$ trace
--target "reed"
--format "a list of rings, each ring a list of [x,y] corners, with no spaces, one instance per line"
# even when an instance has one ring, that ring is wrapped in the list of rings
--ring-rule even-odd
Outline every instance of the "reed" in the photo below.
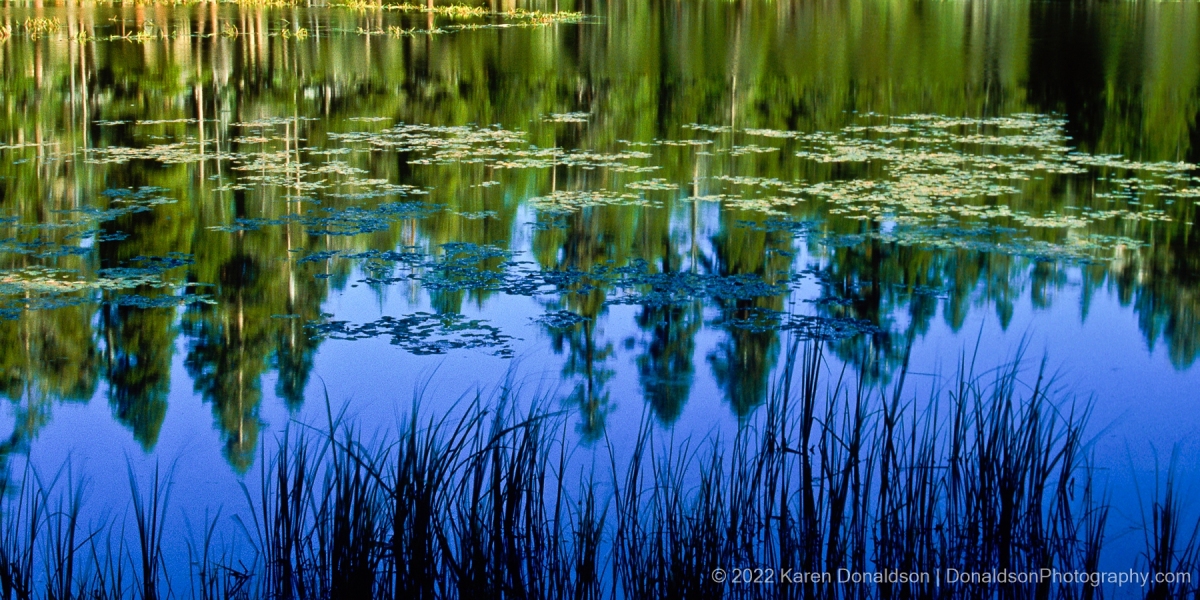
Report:
[[[0,482],[0,517],[3,521],[0,525],[0,592],[6,600],[10,598],[30,598],[34,595],[33,578],[33,566],[38,547],[38,536],[44,516],[46,491],[39,490],[31,467],[27,464],[19,485],[15,490],[9,489],[10,481],[6,479]]]
[[[1100,592],[1091,586],[1037,585],[939,587],[933,580],[846,587],[808,582],[781,586],[717,584],[711,579],[714,568],[773,567],[812,573],[855,571],[933,572],[949,568],[965,571],[1098,570],[1110,511],[1094,478],[1084,437],[1090,410],[1060,398],[1043,365],[1026,382],[1022,359],[976,377],[965,355],[951,386],[918,401],[903,392],[904,373],[887,389],[871,388],[843,372],[828,381],[820,344],[796,344],[762,410],[728,438],[678,439],[646,417],[626,447],[607,441],[592,449],[577,446],[565,415],[525,399],[509,381],[490,398],[477,393],[435,413],[424,408],[428,394],[420,389],[404,422],[391,438],[371,438],[331,410],[323,428],[291,426],[261,458],[258,490],[245,489],[246,509],[235,518],[252,547],[239,553],[215,543],[228,521],[217,511],[188,542],[192,598],[713,598],[878,598],[922,597],[1093,598]],[[136,538],[127,546],[116,522],[77,541],[84,486],[77,482],[62,495],[33,475],[0,500],[0,590],[5,598],[168,597],[170,574],[160,572],[171,475],[156,471],[145,494],[130,471]],[[1147,508],[1145,569],[1195,572],[1200,554],[1198,526],[1186,517],[1173,468]],[[1192,581],[1148,587],[1146,597],[1189,597],[1198,591]],[[120,566],[128,553],[134,578]],[[48,568],[35,574],[39,551]]]
[[[163,535],[165,529],[170,488],[170,477],[164,480],[156,463],[151,480],[148,497],[143,495],[138,479],[130,465],[128,472],[140,561],[139,565],[141,577],[138,581],[139,596],[145,600],[155,600],[166,597],[160,590],[163,544]]]
[[[48,538],[46,543],[44,560],[48,570],[46,585],[46,598],[71,598],[74,594],[77,540],[79,529],[79,518],[83,500],[84,482],[73,478],[72,462],[68,460],[64,468],[70,488],[64,496],[60,496],[52,500],[46,496],[47,490],[55,488],[53,481],[50,485],[39,485],[45,506],[55,507],[47,513],[46,525]],[[63,473],[61,469],[55,477],[55,483]]]
[[[129,597],[130,585],[125,569],[129,554],[126,546],[125,531],[122,522],[122,527],[111,526],[107,528],[102,547],[99,542],[101,538],[97,532],[89,536],[89,553],[81,553],[80,559],[86,557],[90,559],[91,573],[83,579],[79,592],[75,597],[97,600],[113,600]]]
[[[1165,479],[1165,486],[1160,490],[1156,489],[1156,496],[1150,507],[1148,519],[1143,524],[1145,539],[1144,567],[1151,572],[1165,573],[1194,572],[1200,565],[1200,523],[1195,523],[1189,530],[1184,527],[1184,505],[1176,479],[1179,460],[1179,452],[1177,447],[1173,452]],[[1146,596],[1152,598],[1169,598],[1195,594],[1195,586],[1166,581],[1154,583]]]
[[[40,17],[34,18],[26,18],[23,23],[23,28],[26,33],[34,38],[52,33],[58,32],[62,27],[62,22],[56,17],[48,18]]]

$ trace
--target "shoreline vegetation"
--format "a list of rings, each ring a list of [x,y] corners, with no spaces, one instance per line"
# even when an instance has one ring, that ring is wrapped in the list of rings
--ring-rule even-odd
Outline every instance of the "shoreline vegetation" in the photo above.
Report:
[[[463,30],[503,27],[534,27],[583,21],[588,15],[574,11],[545,11],[520,8],[495,9],[483,6],[460,4],[435,5],[431,2],[422,5],[407,3],[391,4],[369,0],[344,0],[314,5],[301,0],[151,0],[153,1],[65,3],[60,6],[80,6],[85,4],[109,6],[153,6],[234,5],[246,8],[294,8],[318,6],[349,9],[360,12],[391,12],[428,15],[427,28],[391,26],[374,29],[360,27],[355,33],[362,35],[387,35],[393,37],[440,34]],[[66,24],[57,16],[39,16],[0,22],[0,42],[7,41],[15,35],[23,35],[33,40],[62,35],[73,41],[147,41],[157,39],[172,39],[179,36],[166,28],[157,27],[151,22],[144,23],[136,32],[123,29],[121,34],[97,35],[95,23],[88,27],[81,22]],[[276,31],[254,30],[255,34],[287,38],[306,39],[309,34],[308,28],[281,21]],[[215,36],[234,37],[249,34],[228,21]],[[434,26],[433,17],[457,20],[492,21],[496,22],[471,22]]]
[[[516,17],[542,15],[558,15],[564,18],[584,16],[581,12],[560,10],[544,11],[514,7],[502,9],[495,8],[495,2],[484,4],[419,2],[391,2],[383,0],[238,0],[107,0],[52,1],[39,3],[31,2],[10,2],[6,7],[23,6],[39,9],[45,8],[90,6],[178,6],[215,4],[220,5],[308,7],[339,7],[425,13],[442,16],[466,18],[500,15]]]
[[[1012,585],[940,585],[928,581],[829,585],[813,574],[868,573],[1097,573],[1111,512],[1087,450],[1088,407],[1060,397],[1042,365],[1031,382],[1022,358],[978,376],[966,355],[948,388],[914,399],[903,391],[904,372],[890,389],[872,389],[844,373],[828,378],[820,342],[793,345],[766,405],[727,439],[677,440],[645,419],[629,449],[602,441],[591,449],[575,447],[565,418],[504,382],[492,399],[478,395],[434,416],[422,389],[395,439],[372,437],[331,411],[326,428],[292,425],[260,460],[258,488],[245,488],[247,511],[235,517],[210,514],[188,540],[189,573],[166,573],[164,532],[181,530],[170,504],[170,468],[142,481],[130,470],[131,507],[126,518],[89,529],[80,519],[87,485],[66,467],[50,479],[29,470],[0,495],[0,598],[661,598],[762,597],[855,598],[925,597],[1094,598],[1103,588],[1058,580]],[[1135,568],[1149,573],[1195,572],[1198,564],[1196,524],[1186,519],[1170,473],[1149,506],[1119,508],[1144,511],[1145,551]],[[787,569],[791,585],[714,584],[714,570]],[[1138,588],[1148,599],[1195,595],[1194,581]],[[234,551],[230,536],[244,540]]]

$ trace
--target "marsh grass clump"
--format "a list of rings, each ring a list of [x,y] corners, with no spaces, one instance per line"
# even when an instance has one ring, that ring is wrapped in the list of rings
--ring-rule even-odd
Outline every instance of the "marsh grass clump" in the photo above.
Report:
[[[1190,527],[1185,527],[1185,505],[1178,486],[1177,471],[1180,456],[1177,448],[1172,455],[1165,479],[1165,487],[1157,490],[1142,526],[1146,548],[1144,557],[1148,571],[1160,573],[1192,572],[1200,563],[1200,522],[1193,522]],[[1195,586],[1176,582],[1154,582],[1147,597],[1166,598],[1195,594]]]
[[[565,11],[560,11],[556,10],[551,12],[515,8],[510,10],[500,13],[503,17],[523,22],[534,25],[545,25],[562,22],[576,22],[581,20],[586,16],[583,12]]]
[[[348,0],[337,5],[360,11],[373,10],[394,11],[408,13],[420,13],[457,20],[476,19],[487,17],[497,17],[504,20],[506,26],[539,26],[557,23],[566,23],[579,22],[586,17],[585,13],[570,11],[545,11],[516,8],[500,11],[493,11],[486,7],[461,4],[435,5],[431,3],[425,4],[402,3],[398,4],[388,4],[378,0]],[[451,30],[485,28],[489,25],[473,24],[450,26],[445,29],[432,30],[428,33],[440,33]]]
[[[279,35],[284,39],[289,39],[304,40],[308,38],[308,29],[303,27],[292,29],[285,24],[281,29]]]
[[[350,0],[346,5],[357,8],[374,8],[404,12],[419,12],[455,18],[481,17],[490,13],[489,9],[483,6],[474,6],[463,4],[436,5],[432,3],[424,4],[403,3],[397,4],[387,4],[380,2],[371,2],[367,0]]]
[[[53,33],[57,33],[62,27],[62,22],[56,17],[49,18],[41,17],[32,18],[26,18],[23,24],[23,28],[27,34],[34,39]]]
[[[882,390],[841,374],[828,382],[820,340],[794,345],[766,406],[728,437],[676,440],[645,419],[629,441],[578,447],[565,415],[524,397],[507,381],[494,397],[474,396],[433,414],[422,390],[395,434],[370,436],[333,410],[322,427],[292,425],[262,455],[258,488],[245,487],[246,508],[231,510],[250,549],[239,553],[213,541],[230,522],[217,511],[188,542],[189,574],[168,574],[161,569],[171,475],[155,472],[148,488],[131,474],[134,538],[126,541],[123,522],[88,531],[78,525],[84,486],[57,493],[55,484],[30,475],[0,498],[0,593],[6,598],[122,597],[158,598],[181,594],[169,576],[190,577],[192,597],[209,598],[811,598],[990,597],[999,588],[1005,598],[1091,598],[1103,590],[1047,582],[998,588],[942,587],[933,579],[854,586],[805,581],[781,587],[713,583],[715,567],[775,566],[805,573],[985,571],[1031,572],[1041,569],[1098,572],[1109,514],[1090,466],[1084,437],[1089,410],[1052,395],[1054,381],[1042,370],[1026,382],[1020,360],[976,377],[964,358],[956,381],[919,402],[903,394],[903,370],[897,384]],[[1181,497],[1172,475],[1147,510],[1145,570],[1196,572],[1198,529],[1184,526]],[[1178,582],[1146,590],[1149,598],[1189,597],[1197,592],[1194,582]]]
[[[286,7],[297,6],[301,4],[300,0],[232,0],[237,4],[242,6],[261,7]]]

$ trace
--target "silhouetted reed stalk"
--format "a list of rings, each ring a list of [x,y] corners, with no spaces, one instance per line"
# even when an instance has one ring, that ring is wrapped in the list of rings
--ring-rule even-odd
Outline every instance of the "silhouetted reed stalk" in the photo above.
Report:
[[[63,471],[59,472],[48,486],[38,482],[46,506],[55,508],[47,513],[46,526],[48,538],[45,549],[45,560],[48,570],[46,597],[57,599],[70,598],[74,595],[76,544],[83,494],[83,481],[73,479],[72,463],[68,461],[64,467],[69,487],[67,494],[52,500],[48,497],[47,491],[54,488]]]
[[[29,598],[33,596],[33,568],[38,538],[45,508],[46,491],[38,489],[32,470],[27,464],[21,482],[16,490],[7,489],[10,483],[7,479],[2,482],[3,489],[0,489],[0,500],[4,505],[0,511],[3,521],[0,526],[0,591],[6,600],[13,598]]]
[[[1185,571],[1193,571],[1200,562],[1200,522],[1195,522],[1189,532],[1183,528],[1183,500],[1177,487],[1176,480],[1179,456],[1177,447],[1172,453],[1165,480],[1165,486],[1160,493],[1156,488],[1156,497],[1150,508],[1149,522],[1143,525],[1143,531],[1146,537],[1145,567],[1150,571],[1167,573]],[[1197,595],[1196,587],[1175,583],[1157,582],[1147,594],[1147,598],[1167,598]]]
[[[1083,436],[1090,411],[1052,398],[1053,383],[1042,371],[1026,386],[1018,361],[975,378],[964,356],[952,387],[918,401],[903,394],[904,371],[889,390],[872,388],[842,373],[827,383],[821,376],[826,367],[819,344],[794,347],[763,409],[728,438],[676,439],[646,417],[630,441],[577,449],[564,415],[521,404],[512,384],[503,384],[495,398],[470,397],[433,416],[421,408],[424,391],[391,441],[371,440],[331,411],[326,428],[293,427],[282,433],[273,452],[262,451],[260,489],[245,494],[249,511],[237,516],[254,556],[215,549],[220,510],[189,544],[193,598],[641,598],[780,597],[797,598],[1094,597],[1096,588],[1075,585],[938,587],[935,581],[857,586],[810,584],[765,586],[713,584],[713,568],[759,567],[813,573],[893,571],[1097,571],[1109,512],[1097,491]],[[0,529],[0,585],[4,598],[169,597],[162,552],[169,484],[156,470],[146,495],[130,473],[137,542],[127,547],[115,524],[78,542],[82,483],[59,495],[27,473],[20,488],[3,496]],[[1195,572],[1199,553],[1196,529],[1184,536],[1173,469],[1146,519],[1147,569]],[[1150,588],[1150,597],[1179,597],[1196,593],[1193,584]],[[90,567],[80,571],[77,549],[90,546]],[[120,565],[127,552],[138,577],[128,578]],[[47,558],[45,573],[35,573],[38,551]]]
[[[138,479],[131,466],[128,473],[139,552],[141,579],[137,580],[139,596],[145,600],[156,600],[167,597],[160,591],[162,562],[163,541],[170,487],[170,477],[164,480],[156,463],[154,469],[148,497],[143,496]]]

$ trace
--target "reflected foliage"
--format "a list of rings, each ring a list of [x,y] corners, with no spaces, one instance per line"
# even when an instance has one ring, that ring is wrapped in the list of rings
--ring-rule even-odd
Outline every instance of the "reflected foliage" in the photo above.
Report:
[[[1189,4],[1064,5],[1027,3],[563,2],[559,8],[602,17],[509,28],[460,26],[485,17],[393,10],[225,5],[6,6],[0,20],[15,32],[28,16],[57,17],[60,30],[0,40],[0,390],[12,403],[14,430],[0,452],[23,448],[52,417],[53,404],[106,397],[115,417],[147,451],[153,450],[180,374],[171,368],[179,348],[192,389],[211,409],[230,464],[244,472],[255,459],[264,394],[273,391],[291,410],[302,406],[320,345],[390,334],[403,355],[458,351],[511,355],[517,333],[488,313],[526,301],[532,328],[559,358],[564,401],[579,411],[582,435],[599,439],[624,370],[664,425],[676,421],[699,379],[711,376],[734,415],[745,417],[763,403],[783,344],[834,322],[859,329],[826,341],[869,382],[886,382],[902,366],[908,347],[941,319],[955,333],[979,310],[1008,327],[1023,302],[1086,319],[1092,298],[1111,294],[1132,311],[1149,348],[1163,346],[1176,369],[1192,369],[1200,352],[1200,244],[1193,233],[1199,189],[1200,65],[1171,57],[1200,55],[1200,6]],[[360,285],[383,305],[410,309],[375,321],[328,313],[330,299]],[[1056,297],[1079,286],[1083,304],[1064,308]]]

